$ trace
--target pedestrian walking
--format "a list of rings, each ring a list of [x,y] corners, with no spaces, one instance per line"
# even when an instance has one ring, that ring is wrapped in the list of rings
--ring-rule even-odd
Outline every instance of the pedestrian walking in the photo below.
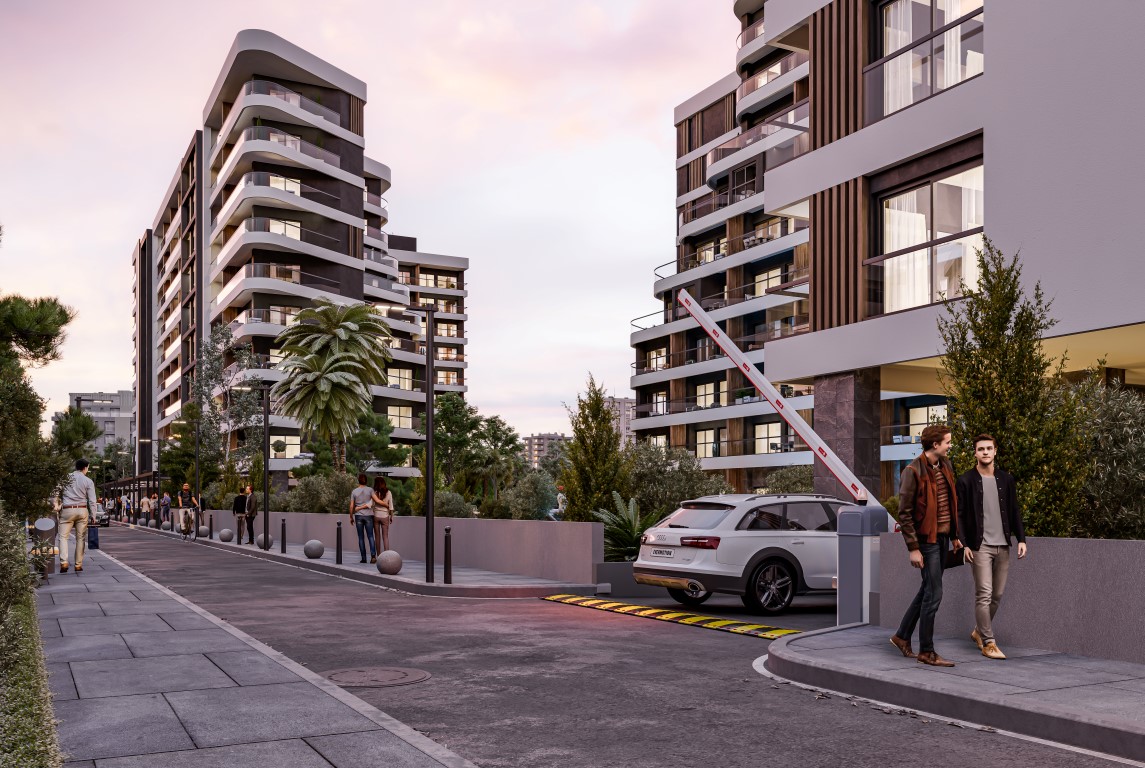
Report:
[[[992,624],[1005,589],[1010,563],[1010,546],[1012,537],[1017,539],[1017,559],[1023,559],[1027,553],[1023,523],[1019,507],[1015,479],[1010,473],[996,467],[997,447],[995,439],[990,434],[980,434],[975,438],[974,449],[977,466],[959,477],[956,484],[958,504],[959,527],[967,548],[966,560],[970,563],[975,585],[975,627],[970,636],[984,657],[1000,660],[1007,658],[997,645]]]
[[[153,510],[150,497],[144,495],[141,499],[139,505],[139,513],[144,519],[148,524],[150,522]]]
[[[237,544],[242,545],[243,535],[246,525],[247,497],[245,491],[239,493],[234,499],[232,506],[232,511],[234,515],[237,539]]]
[[[374,482],[372,496],[375,540],[378,544],[378,551],[383,552],[389,550],[389,528],[393,519],[394,509],[393,494],[389,491],[386,479],[378,475]]]
[[[950,428],[943,424],[933,424],[924,429],[921,436],[923,453],[903,470],[900,477],[899,502],[899,522],[909,554],[911,566],[921,570],[922,585],[903,617],[897,632],[889,640],[904,656],[932,666],[953,667],[954,663],[936,654],[933,641],[934,621],[942,600],[942,578],[949,548],[959,549],[958,504],[952,465],[947,456],[952,445]],[[919,651],[917,657],[910,645],[915,626],[919,627]]]
[[[109,514],[113,515],[117,512],[115,498],[110,496],[104,500],[105,508]]]
[[[258,498],[254,492],[252,485],[247,485],[246,490],[245,524],[250,544],[255,545],[254,530],[254,522],[258,515]]]
[[[374,535],[373,492],[367,484],[368,480],[366,474],[359,474],[358,479],[359,485],[351,493],[349,512],[356,529],[362,563],[366,563],[366,541],[368,538],[370,551],[370,563],[376,563],[376,545]]]
[[[159,503],[161,521],[168,522],[171,520],[171,512],[172,500],[169,492],[165,491]]]
[[[87,540],[87,528],[89,519],[95,511],[97,502],[94,482],[88,476],[89,462],[83,459],[75,461],[75,467],[61,493],[59,500],[59,517],[58,546],[60,557],[60,571],[65,574],[70,568],[68,537],[75,530],[75,571],[82,572]]]
[[[131,500],[127,497],[123,495],[123,508],[126,515],[130,518],[132,518],[132,507]]]

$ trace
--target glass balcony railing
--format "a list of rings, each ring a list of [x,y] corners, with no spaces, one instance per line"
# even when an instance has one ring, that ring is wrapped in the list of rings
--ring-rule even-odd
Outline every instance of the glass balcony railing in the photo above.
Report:
[[[234,331],[248,324],[258,323],[288,326],[297,321],[298,309],[289,309],[272,308],[268,309],[250,309],[242,311],[229,324],[230,329]]]
[[[365,233],[367,237],[384,242],[388,245],[388,234],[379,228],[370,226],[365,227],[366,232]]]
[[[417,286],[424,287],[446,289],[458,289],[457,278],[419,274]]]
[[[397,293],[404,295],[408,298],[409,292],[408,286],[403,285],[395,281],[389,280],[372,275],[366,274],[363,278],[363,282],[364,286],[369,286],[382,290]]]
[[[284,236],[288,238],[341,253],[341,243],[338,238],[305,228],[298,222],[288,220],[263,217],[252,217],[244,220],[228,238],[225,247],[230,246],[232,242],[246,232],[262,232]]]
[[[301,182],[300,180],[278,174],[265,172],[248,172],[243,175],[221,208],[226,208],[236,196],[247,186],[257,186],[273,188],[324,205],[337,208],[340,202],[340,197]],[[212,230],[217,223],[217,219],[211,222]]]
[[[338,112],[322,105],[317,102],[273,81],[261,80],[251,80],[244,85],[242,93],[246,95],[268,95],[300,108],[325,120],[336,126],[340,125],[340,116]],[[228,113],[227,120],[232,113]]]
[[[231,277],[221,291],[220,295],[230,291],[239,281],[254,278],[266,278],[317,289],[330,292],[337,292],[339,287],[338,281],[301,271],[298,266],[267,263],[251,263],[243,266]]]
[[[760,19],[742,32],[737,37],[737,48],[741,49],[759,37],[763,35],[764,31],[764,20]]]
[[[769,171],[809,151],[810,147],[810,115],[809,102],[805,101],[796,105],[789,111],[768,121],[790,134],[784,140],[768,148],[764,153],[765,168]]]
[[[729,189],[712,193],[699,199],[686,203],[679,214],[678,227],[718,211],[728,206],[753,196],[759,192],[756,179],[752,178],[744,181]]]
[[[299,137],[279,129],[266,126],[251,126],[243,131],[239,139],[227,155],[222,164],[224,166],[244,142],[257,140],[273,142],[340,169],[340,158],[338,154],[318,146]]]
[[[963,296],[962,287],[977,285],[979,275],[976,251],[983,247],[983,228],[978,228],[969,234],[945,239],[909,252],[896,254],[867,261],[868,316],[887,314]]]
[[[794,52],[770,65],[762,70],[744,80],[736,89],[737,101],[741,101],[750,94],[809,61],[809,54],[805,52]]]
[[[786,218],[784,219],[773,219],[758,225],[749,232],[736,238],[722,240],[720,244],[710,243],[697,249],[695,253],[685,255],[682,259],[659,265],[654,271],[655,277],[662,279],[724,258],[732,252],[729,248],[730,244],[738,243],[742,245],[736,252],[740,252],[793,233],[805,230],[809,227],[809,221],[805,219]],[[677,268],[673,271],[668,271],[669,268]]]
[[[395,271],[398,269],[398,262],[396,258],[388,255],[378,249],[368,246],[363,246],[363,258],[387,267]]]
[[[366,191],[364,194],[364,202],[381,208],[387,207],[387,202],[385,198],[379,195]]]
[[[971,15],[938,30],[927,38],[907,49],[894,52],[864,69],[865,114],[867,125],[872,123],[983,73],[984,69],[984,10],[980,8]]]

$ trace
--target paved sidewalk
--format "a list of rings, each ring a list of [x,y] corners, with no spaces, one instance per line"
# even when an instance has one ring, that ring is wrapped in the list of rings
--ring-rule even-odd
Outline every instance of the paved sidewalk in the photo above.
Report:
[[[472,768],[472,764],[406,726],[103,553],[89,551],[82,573],[55,574],[36,594],[61,744],[73,768],[354,768],[376,765],[422,767],[451,766]]]
[[[539,597],[562,593],[592,596],[596,593],[596,585],[569,583],[516,574],[510,574],[457,566],[452,567],[452,584],[444,584],[444,566],[435,566],[435,583],[425,583],[425,561],[404,560],[401,572],[394,576],[380,574],[376,565],[360,562],[355,537],[343,543],[343,564],[337,564],[334,546],[327,546],[321,559],[309,559],[303,554],[303,544],[287,544],[287,552],[282,555],[276,532],[272,532],[273,542],[270,551],[263,551],[252,545],[220,542],[216,530],[214,539],[200,538],[195,543],[271,560],[289,563],[299,567],[422,595],[485,598],[516,598]],[[179,538],[179,534],[140,526],[126,525],[131,528],[155,534]]]
[[[852,625],[777,640],[770,646],[765,669],[781,678],[920,711],[1137,760],[1145,760],[1145,665],[1072,655],[1037,649],[1003,646],[1007,661],[985,659],[968,637],[940,637],[934,642],[941,656],[957,663],[953,668],[930,667],[904,657],[888,642],[893,630],[865,625]]]

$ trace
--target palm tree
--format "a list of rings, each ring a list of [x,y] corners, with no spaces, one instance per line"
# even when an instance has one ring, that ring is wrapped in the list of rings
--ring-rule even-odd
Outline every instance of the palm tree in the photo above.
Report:
[[[335,469],[340,472],[345,470],[345,439],[357,429],[359,417],[371,409],[372,397],[368,384],[369,368],[350,351],[335,352],[324,354],[290,355],[278,367],[285,372],[284,378],[275,384],[271,391],[271,396],[277,398],[283,414],[298,421],[304,431],[329,442],[334,457]]]
[[[297,355],[302,356],[317,355],[322,357],[345,354],[361,366],[361,379],[367,385],[383,385],[387,384],[386,365],[391,359],[388,343],[392,336],[391,330],[383,315],[374,307],[368,304],[339,305],[325,299],[317,299],[314,304],[298,313],[297,321],[277,336],[276,342],[287,356]]]

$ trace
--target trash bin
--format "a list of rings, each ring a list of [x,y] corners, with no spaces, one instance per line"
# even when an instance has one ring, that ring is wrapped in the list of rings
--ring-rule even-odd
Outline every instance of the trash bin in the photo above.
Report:
[[[56,519],[49,517],[43,517],[36,520],[33,525],[33,548],[41,552],[53,555],[55,554],[55,541],[58,527]],[[47,559],[44,573],[51,574],[56,572],[56,560],[54,556]]]

